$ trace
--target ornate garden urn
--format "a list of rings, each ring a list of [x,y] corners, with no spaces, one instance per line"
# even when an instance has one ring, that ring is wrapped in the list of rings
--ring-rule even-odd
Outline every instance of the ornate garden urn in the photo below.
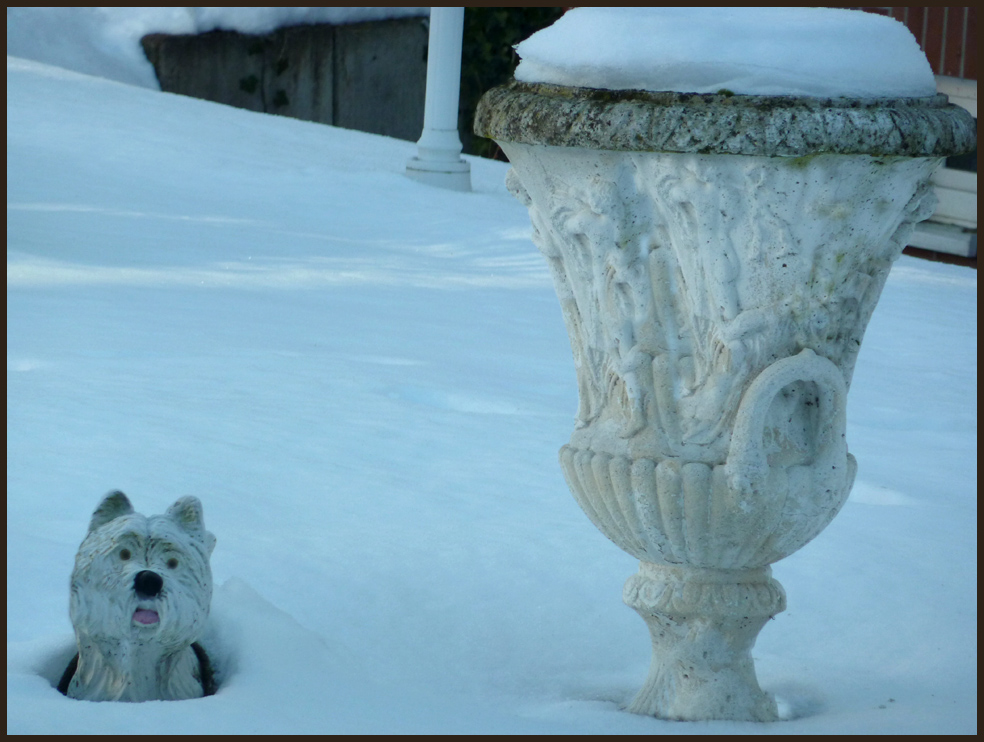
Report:
[[[650,629],[654,651],[649,677],[628,710],[668,719],[776,720],[777,703],[758,686],[750,651],[764,622],[785,609],[786,597],[768,566],[802,547],[822,531],[848,499],[857,465],[845,441],[846,401],[862,338],[893,261],[899,256],[915,223],[931,215],[936,201],[928,179],[943,157],[974,149],[974,119],[942,97],[863,99],[614,91],[516,82],[487,92],[476,111],[475,133],[496,140],[511,161],[507,187],[529,208],[536,244],[549,263],[570,337],[580,399],[574,432],[559,458],[573,496],[598,529],[641,564],[624,586],[623,600],[640,614]]]

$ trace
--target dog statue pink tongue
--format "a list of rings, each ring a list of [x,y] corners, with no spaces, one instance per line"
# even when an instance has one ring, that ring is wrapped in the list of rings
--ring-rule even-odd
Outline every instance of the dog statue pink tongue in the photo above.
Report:
[[[133,615],[133,619],[139,623],[147,625],[159,622],[159,616],[157,612],[149,609],[137,609]]]

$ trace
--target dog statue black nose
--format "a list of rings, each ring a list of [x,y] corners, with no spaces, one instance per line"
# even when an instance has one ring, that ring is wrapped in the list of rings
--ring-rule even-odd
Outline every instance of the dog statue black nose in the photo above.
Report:
[[[144,570],[136,574],[134,581],[134,588],[137,593],[143,597],[151,598],[158,595],[163,585],[163,580],[161,576],[152,571]]]

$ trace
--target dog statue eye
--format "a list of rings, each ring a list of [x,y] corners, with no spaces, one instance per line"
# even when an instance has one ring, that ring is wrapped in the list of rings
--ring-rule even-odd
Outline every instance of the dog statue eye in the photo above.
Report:
[[[129,549],[124,548],[120,550],[119,555],[120,559],[125,561],[131,559],[131,553]]]
[[[173,569],[177,568],[179,563],[177,558],[172,557],[168,559],[166,564],[169,569]]]

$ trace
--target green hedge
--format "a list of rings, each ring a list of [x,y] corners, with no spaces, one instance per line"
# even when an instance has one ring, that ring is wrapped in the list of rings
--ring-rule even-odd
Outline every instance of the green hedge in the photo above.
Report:
[[[564,8],[469,7],[465,9],[462,60],[461,92],[459,110],[459,129],[464,153],[506,159],[493,141],[472,134],[472,124],[477,103],[486,90],[511,80],[519,59],[512,47],[537,31],[552,24],[563,14]]]

